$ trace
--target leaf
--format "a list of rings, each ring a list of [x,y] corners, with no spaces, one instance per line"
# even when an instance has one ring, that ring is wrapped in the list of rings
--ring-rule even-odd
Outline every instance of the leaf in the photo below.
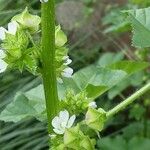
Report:
[[[124,54],[122,52],[116,53],[112,53],[108,52],[110,53],[104,53],[97,62],[96,64],[100,66],[105,67],[113,63],[115,63],[122,60],[124,58]]]
[[[24,96],[19,94],[18,96],[17,94],[13,102],[8,105],[7,106],[3,112],[2,110],[2,113],[0,115],[0,120],[2,120],[7,122],[14,121],[12,122],[17,122],[21,120],[22,119],[26,118],[30,116],[34,116],[36,114],[36,110],[29,104],[29,100]]]
[[[150,12],[150,7],[146,8],[133,10],[125,11],[129,16],[129,21],[131,22],[133,29],[133,37],[132,42],[133,40],[133,45],[136,47],[144,48],[146,47],[150,47],[150,14],[149,16]]]
[[[59,92],[59,96],[62,97],[64,97],[65,93],[68,89],[72,89],[77,93],[82,92],[80,91],[85,90],[92,100],[93,99],[94,99],[113,87],[114,86],[118,84],[121,81],[126,78],[130,75],[144,69],[145,68],[149,66],[150,65],[146,62],[125,61],[120,61],[113,64],[109,65],[104,68],[105,67],[96,66],[92,65],[83,69],[82,69],[73,75],[72,79],[64,79],[64,83],[58,85]]]
[[[141,149],[145,150],[149,150],[150,146],[150,139],[141,137],[135,137],[129,140],[129,142],[127,142],[122,136],[118,136],[114,138],[104,138],[99,140],[98,143],[98,147],[102,150],[143,150]]]
[[[43,87],[42,85],[41,85],[37,87],[24,94],[20,93],[17,94],[12,102],[6,106],[6,107],[2,112],[0,115],[0,120],[2,120],[6,122],[17,122],[23,119],[29,118],[30,117],[34,117],[41,121],[45,120],[46,118],[46,114],[45,110],[46,108],[44,99],[44,95],[42,95],[42,92],[44,92]]]
[[[121,70],[113,70],[105,68],[100,67],[100,68],[93,65],[90,66],[79,71],[73,75],[72,79],[64,79],[64,83],[63,84],[59,84],[58,87],[59,91],[61,91],[59,96],[62,97],[66,96],[65,95],[65,91],[72,89],[77,93],[78,93],[84,90],[88,92],[86,93],[89,94],[90,98],[92,98],[93,99],[102,94],[111,87],[115,85],[117,83],[127,75],[127,73]],[[91,93],[88,93],[89,92]]]
[[[98,143],[98,147],[102,150],[127,150],[128,149],[125,139],[122,138],[124,137],[118,136],[113,139],[111,138],[104,138],[99,140]]]

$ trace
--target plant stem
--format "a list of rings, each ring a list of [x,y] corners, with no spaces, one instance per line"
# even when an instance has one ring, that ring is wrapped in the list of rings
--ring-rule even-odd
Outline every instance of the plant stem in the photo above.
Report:
[[[55,11],[54,7],[55,5],[54,0],[50,0],[46,3],[43,3],[42,6],[41,10],[42,16],[42,70],[43,68],[42,74],[44,87],[46,103],[47,116],[48,126],[48,132],[50,135],[52,131],[52,127],[51,122],[54,117],[55,116],[56,116],[58,108],[58,102],[57,85],[56,78],[55,59]]]
[[[150,90],[150,83],[147,84],[143,87],[128,98],[119,104],[115,107],[109,111],[107,113],[107,118],[109,118],[116,114],[117,113],[125,108],[134,101],[149,90]]]

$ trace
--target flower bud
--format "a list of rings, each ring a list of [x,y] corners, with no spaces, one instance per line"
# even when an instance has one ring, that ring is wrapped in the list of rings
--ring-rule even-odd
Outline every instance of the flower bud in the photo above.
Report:
[[[69,129],[66,129],[64,136],[64,144],[69,148],[76,149],[80,147],[80,144],[81,136],[83,136],[83,134],[81,130],[80,132],[79,126],[74,127]]]
[[[87,150],[95,150],[95,147],[94,149],[96,142],[95,140],[91,140],[88,136],[84,136],[84,137],[80,144],[81,148]]]
[[[22,25],[23,28],[28,29],[29,29],[30,32],[33,33],[38,31],[40,22],[41,22],[41,18],[40,17],[36,15],[32,15],[28,12],[28,8],[26,7],[24,11],[20,14],[17,15],[12,18],[12,21],[15,21],[21,25]]]
[[[101,131],[103,129],[104,123],[106,120],[106,112],[102,109],[100,108],[97,110],[93,108],[89,107],[88,112],[87,110],[85,121],[88,126],[93,129],[97,131]]]
[[[64,45],[67,41],[67,37],[61,29],[61,27],[60,26],[56,26],[55,31],[55,44],[58,48],[59,47],[65,46]]]

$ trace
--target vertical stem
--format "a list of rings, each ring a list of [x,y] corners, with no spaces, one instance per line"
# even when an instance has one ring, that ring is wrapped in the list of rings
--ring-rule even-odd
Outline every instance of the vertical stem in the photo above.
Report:
[[[45,92],[46,106],[47,113],[48,129],[48,130],[49,135],[52,131],[52,129],[51,122],[54,116],[56,115],[58,107],[58,100],[57,89],[56,78],[55,59],[55,11],[54,7],[55,5],[54,0],[50,0],[46,3],[43,3],[42,6],[41,10],[42,16],[42,60],[43,70],[42,74],[44,87]]]

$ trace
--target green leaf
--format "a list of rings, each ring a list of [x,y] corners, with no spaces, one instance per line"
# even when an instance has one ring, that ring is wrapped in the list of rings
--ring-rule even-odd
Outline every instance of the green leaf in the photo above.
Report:
[[[8,105],[7,106],[4,111],[3,110],[0,116],[0,120],[1,120],[8,122],[12,122],[10,121],[16,122],[20,121],[22,119],[26,118],[30,116],[34,116],[36,114],[36,110],[29,104],[29,101],[25,96],[21,95],[17,95],[14,100],[13,102]]]
[[[118,136],[117,137],[113,139],[111,138],[104,138],[99,140],[98,143],[98,147],[102,150],[127,150],[128,148],[126,142],[123,138],[124,137]]]
[[[150,14],[149,16],[150,12],[150,7],[146,8],[140,9],[125,11],[126,12],[127,12],[129,16],[129,21],[131,22],[133,29],[133,45],[136,47],[144,48],[145,47],[150,47]]]
[[[41,121],[42,121],[46,119],[46,114],[45,110],[46,108],[44,98],[44,93],[41,92],[44,92],[43,87],[42,85],[39,86],[31,90],[30,91],[23,94],[21,93],[19,93],[15,96],[14,101],[7,105],[5,109],[4,109],[0,115],[0,120],[2,120],[6,122],[17,122],[21,120],[26,119],[30,117],[34,117]]]
[[[104,138],[99,140],[98,143],[98,147],[102,150],[143,150],[141,149],[145,150],[149,150],[150,146],[150,139],[141,137],[135,137],[129,140],[129,142],[127,142],[122,136],[118,136],[114,138]]]
[[[106,68],[92,65],[83,69],[82,69],[76,73],[75,73],[71,79],[64,79],[64,83],[58,85],[59,92],[59,96],[62,97],[64,97],[65,93],[68,89],[72,89],[77,93],[78,93],[84,90],[86,91],[88,96],[92,99],[94,99],[113,87],[113,86],[117,85],[120,81],[124,79],[130,75],[144,69],[144,68],[148,67],[148,63],[144,62],[126,61],[121,61],[105,67]]]

